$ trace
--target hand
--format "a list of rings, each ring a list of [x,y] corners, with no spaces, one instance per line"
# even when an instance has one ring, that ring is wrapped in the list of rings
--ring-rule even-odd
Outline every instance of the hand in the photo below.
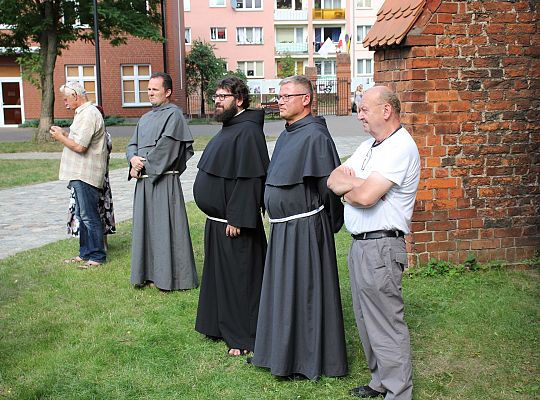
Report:
[[[240,235],[240,228],[227,224],[226,231],[225,230],[226,236],[234,238]]]
[[[67,132],[62,129],[61,127],[57,126],[51,126],[49,131],[52,139],[58,142],[61,137],[65,137],[67,136]]]
[[[342,165],[341,168],[343,173],[347,176],[354,177],[356,176],[355,173],[354,169],[348,166]]]
[[[144,162],[147,160],[143,157],[138,156],[134,155],[130,160],[131,168],[137,172],[137,175],[144,167]]]
[[[134,178],[139,178],[140,176],[140,172],[135,171],[132,167],[129,172],[131,177]]]

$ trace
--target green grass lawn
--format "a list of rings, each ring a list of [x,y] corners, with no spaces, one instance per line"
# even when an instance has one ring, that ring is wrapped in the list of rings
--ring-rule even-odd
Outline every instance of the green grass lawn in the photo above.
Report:
[[[1,142],[0,147],[0,153],[39,152],[61,152],[63,148],[63,145],[57,142],[50,142],[38,143],[31,141],[23,141]],[[117,152],[124,153],[127,145],[131,137],[118,136],[120,137],[113,137],[113,152]],[[213,136],[200,136],[195,136],[193,146],[196,151],[203,150],[208,142]]]
[[[30,160],[8,160],[0,159],[0,170],[5,171],[10,171],[10,174],[0,174],[0,189],[10,188],[23,185],[33,184],[57,180],[60,162],[60,160],[50,160],[46,159]],[[39,144],[29,141],[23,141],[21,142],[2,142],[0,153],[41,152],[58,152],[62,151],[62,146],[58,143],[45,143]],[[117,137],[113,139],[113,152],[125,152],[126,147],[130,138],[126,137]],[[196,136],[194,146],[195,151],[203,150],[212,136]],[[114,169],[126,167],[126,159],[110,159],[110,170]]]
[[[98,269],[83,271],[62,263],[62,259],[78,254],[77,239],[69,239],[16,255],[0,262],[0,398],[11,399],[273,399],[349,399],[348,391],[351,387],[369,382],[369,374],[362,353],[352,311],[346,261],[350,238],[343,230],[336,236],[337,250],[350,370],[350,376],[343,378],[322,378],[319,382],[277,380],[266,370],[245,364],[245,358],[227,356],[225,344],[207,340],[193,330],[199,290],[166,293],[153,289],[134,289],[130,284],[130,223],[119,224],[119,232],[109,238],[109,262]],[[413,276],[404,278],[406,316],[411,332],[413,351],[415,399],[476,400],[538,399],[540,393],[538,345],[539,331],[539,270],[515,271],[502,269],[448,276],[429,277]],[[188,211],[196,261],[200,277],[203,258],[204,216],[189,202]]]
[[[37,160],[6,160],[0,159],[0,170],[10,172],[0,175],[0,189],[10,188],[18,186],[26,185],[58,180],[58,176],[60,160],[39,159]],[[126,167],[128,163],[123,159],[111,159],[109,166],[110,170]]]

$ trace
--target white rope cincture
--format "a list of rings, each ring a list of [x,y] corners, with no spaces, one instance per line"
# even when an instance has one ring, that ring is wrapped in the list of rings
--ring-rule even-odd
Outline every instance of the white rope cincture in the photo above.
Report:
[[[269,218],[269,222],[272,223],[278,223],[287,222],[296,219],[307,217],[314,215],[318,213],[324,209],[324,205],[321,205],[320,207],[314,210],[307,212],[290,216],[281,218],[277,218],[275,219]]]
[[[177,171],[166,171],[162,174],[164,175],[171,174],[178,174],[181,172]],[[138,179],[141,178],[148,178],[149,176],[145,174],[145,175],[140,176]]]
[[[228,224],[228,221],[224,219],[208,216],[207,215],[207,219],[208,219],[219,222],[223,223]]]

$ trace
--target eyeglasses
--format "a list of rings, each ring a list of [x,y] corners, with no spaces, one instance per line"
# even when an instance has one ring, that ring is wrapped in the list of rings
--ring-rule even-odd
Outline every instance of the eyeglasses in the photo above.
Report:
[[[301,93],[299,94],[290,94],[278,95],[277,97],[278,101],[282,100],[284,102],[288,102],[291,97],[307,95],[307,93]]]
[[[215,101],[218,99],[220,100],[218,101],[224,101],[226,97],[233,97],[236,95],[232,94],[216,94],[212,95],[212,100]]]
[[[374,146],[370,147],[363,161],[361,166],[361,170],[364,170],[367,165],[367,164],[371,158],[373,149],[373,147]]]

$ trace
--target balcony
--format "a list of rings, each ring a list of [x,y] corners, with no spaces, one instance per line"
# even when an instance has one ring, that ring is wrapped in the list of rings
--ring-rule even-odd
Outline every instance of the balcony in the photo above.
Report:
[[[274,21],[308,21],[308,11],[306,10],[279,9],[278,9],[274,10]]]
[[[344,8],[340,8],[338,9],[313,9],[313,19],[316,20],[343,20],[346,18],[345,14],[345,10]]]
[[[277,43],[276,42],[275,47],[276,54],[283,54],[287,53],[292,54],[307,53],[308,51],[308,47],[307,43]]]

